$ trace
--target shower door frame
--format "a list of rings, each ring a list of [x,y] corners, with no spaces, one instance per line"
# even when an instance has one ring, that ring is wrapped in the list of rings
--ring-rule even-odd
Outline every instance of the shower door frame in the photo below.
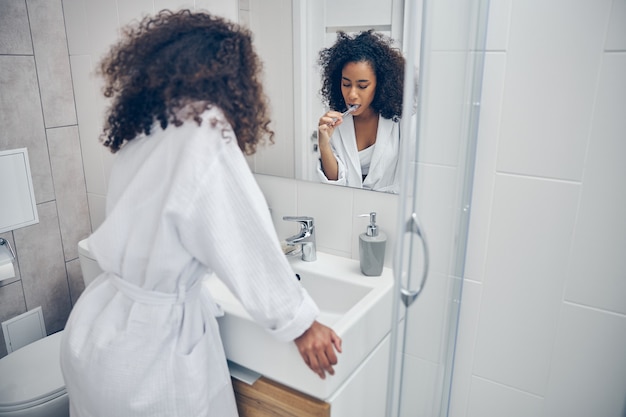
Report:
[[[404,108],[401,128],[403,137],[416,139],[403,141],[402,182],[397,225],[398,235],[393,264],[396,289],[393,302],[396,315],[392,321],[391,344],[386,413],[387,417],[443,417],[449,414],[454,359],[463,281],[475,158],[489,5],[489,0],[470,0],[464,3],[465,9],[434,0],[406,1],[405,18],[404,53],[407,59],[407,71],[405,76]],[[442,286],[445,303],[439,312],[443,318],[441,333],[433,335],[439,338],[439,348],[435,359],[424,360],[434,370],[430,376],[415,375],[415,370],[406,366],[405,358],[414,359],[407,351],[407,340],[410,336],[412,321],[421,321],[412,310],[422,301],[422,291],[426,292],[437,271],[429,271],[431,251],[438,255],[437,248],[428,244],[428,236],[435,236],[443,232],[437,223],[421,216],[429,196],[422,181],[425,173],[437,165],[428,159],[429,146],[448,132],[449,126],[433,126],[432,119],[449,115],[437,115],[436,111],[444,111],[434,94],[438,87],[447,83],[447,88],[456,88],[451,96],[453,105],[444,110],[450,111],[456,132],[453,163],[442,168],[456,171],[456,178],[451,189],[447,190],[453,202],[449,220],[453,225],[449,238],[447,264],[444,271],[438,272],[448,281]],[[445,67],[450,73],[448,79],[442,73],[441,56],[453,56],[457,67]],[[418,385],[432,388],[431,392],[412,392],[418,388],[407,385],[408,380],[419,380]],[[419,79],[417,93],[412,86]],[[443,36],[442,28],[450,32]],[[419,70],[419,77],[414,69],[414,64]],[[414,112],[415,118],[405,117]],[[437,211],[446,207],[434,207]],[[426,340],[430,334],[422,334]]]

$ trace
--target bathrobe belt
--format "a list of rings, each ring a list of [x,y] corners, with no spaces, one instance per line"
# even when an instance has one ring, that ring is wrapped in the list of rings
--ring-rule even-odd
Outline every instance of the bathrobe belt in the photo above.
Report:
[[[196,300],[201,292],[201,287],[202,279],[198,279],[194,284],[189,287],[179,284],[177,293],[167,293],[158,291],[148,290],[128,281],[124,280],[120,277],[114,274],[108,274],[111,283],[121,292],[133,300],[139,303],[157,305],[168,305],[181,304]]]

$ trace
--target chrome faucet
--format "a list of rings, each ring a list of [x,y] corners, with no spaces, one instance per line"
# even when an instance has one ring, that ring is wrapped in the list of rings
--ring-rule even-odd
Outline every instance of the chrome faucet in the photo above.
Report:
[[[316,260],[316,246],[314,228],[314,218],[307,216],[284,216],[282,220],[293,221],[300,223],[300,232],[297,234],[286,239],[286,243],[289,245],[301,244],[302,260],[308,262]]]

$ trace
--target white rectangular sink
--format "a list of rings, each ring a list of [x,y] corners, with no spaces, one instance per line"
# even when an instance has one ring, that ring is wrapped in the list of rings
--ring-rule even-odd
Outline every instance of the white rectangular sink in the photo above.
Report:
[[[391,323],[393,276],[391,269],[385,267],[380,277],[368,277],[360,274],[359,261],[318,252],[316,262],[306,262],[296,259],[290,260],[294,270],[300,277],[300,281],[321,309],[318,321],[332,328],[343,340],[343,353],[339,355],[339,362],[335,369],[335,375],[322,380],[305,365],[294,343],[283,343],[278,341],[253,321],[238,301],[221,281],[212,275],[206,283],[214,299],[225,310],[225,315],[218,320],[227,358],[231,361],[263,375],[268,378],[323,400],[331,396],[390,331]]]

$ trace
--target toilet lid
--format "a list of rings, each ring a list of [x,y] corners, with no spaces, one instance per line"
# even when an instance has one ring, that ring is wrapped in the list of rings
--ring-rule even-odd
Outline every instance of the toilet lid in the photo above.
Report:
[[[54,334],[36,341],[19,349],[0,359],[0,411],[14,411],[34,406],[51,400],[65,394],[65,386],[60,366],[60,344],[63,331]]]

